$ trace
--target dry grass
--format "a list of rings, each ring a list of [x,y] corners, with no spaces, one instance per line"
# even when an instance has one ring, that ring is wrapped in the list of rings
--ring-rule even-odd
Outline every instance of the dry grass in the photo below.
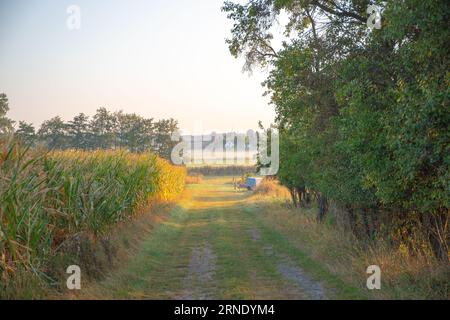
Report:
[[[199,175],[191,175],[187,176],[185,181],[187,185],[188,184],[198,184],[202,183],[203,179],[203,175],[197,174]]]
[[[450,269],[448,264],[438,261],[431,256],[421,255],[411,256],[402,246],[394,247],[382,239],[370,242],[358,240],[351,232],[344,232],[331,223],[319,224],[315,218],[315,209],[292,209],[286,208],[284,203],[268,201],[267,197],[258,199],[264,201],[262,214],[266,222],[282,233],[287,235],[290,241],[314,260],[326,266],[329,271],[353,286],[365,289],[367,277],[366,270],[369,265],[379,265],[382,271],[382,290],[368,291],[368,296],[377,299],[449,299]]]
[[[146,209],[145,214],[142,214],[129,221],[122,222],[116,225],[112,231],[100,240],[92,241],[92,239],[86,239],[85,245],[89,247],[90,251],[88,255],[77,254],[73,251],[61,256],[59,261],[57,262],[58,266],[62,266],[73,264],[79,265],[84,272],[82,287],[84,288],[82,294],[83,299],[93,299],[100,298],[93,295],[91,296],[92,290],[90,289],[113,272],[116,273],[127,265],[139,251],[143,241],[149,237],[152,233],[154,228],[168,220],[171,212],[176,205],[175,203],[165,202],[159,202]],[[68,291],[62,286],[59,290],[50,292],[50,295],[46,298],[55,299],[76,299],[80,298],[80,292]],[[181,199],[189,198],[189,192],[185,191]],[[65,279],[68,276],[62,272],[57,278]],[[59,267],[60,271],[65,269],[63,267]],[[71,261],[63,261],[68,259]]]
[[[382,271],[382,290],[369,291],[369,296],[373,298],[386,299],[449,299],[450,280],[450,269],[448,263],[436,260],[431,251],[421,247],[411,252],[406,244],[395,245],[379,236],[376,240],[361,240],[356,237],[340,223],[335,222],[343,216],[343,212],[336,212],[337,208],[331,208],[329,219],[324,223],[318,223],[316,219],[316,208],[294,209],[285,204],[291,200],[288,190],[273,179],[266,179],[257,187],[254,199],[260,204],[262,216],[267,223],[277,229],[280,233],[288,235],[290,241],[314,260],[324,265],[334,274],[353,286],[365,288],[367,277],[366,270],[369,265],[379,265]],[[423,246],[425,242],[422,234],[418,233],[410,237],[409,242]]]
[[[257,187],[255,191],[256,194],[261,195],[274,197],[282,199],[288,199],[289,197],[289,191],[284,186],[280,185],[279,181],[275,179],[273,179],[265,178]]]

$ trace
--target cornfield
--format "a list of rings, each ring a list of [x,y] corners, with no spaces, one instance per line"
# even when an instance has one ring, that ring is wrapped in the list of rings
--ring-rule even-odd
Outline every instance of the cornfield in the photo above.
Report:
[[[51,152],[30,150],[13,142],[0,142],[0,275],[3,280],[12,277],[18,268],[34,271],[41,269],[52,255],[64,241],[81,232],[85,232],[98,236],[107,231],[109,227],[134,215],[155,200],[171,201],[184,189],[186,172],[184,168],[174,166],[150,153],[135,154],[124,151],[65,151]]]

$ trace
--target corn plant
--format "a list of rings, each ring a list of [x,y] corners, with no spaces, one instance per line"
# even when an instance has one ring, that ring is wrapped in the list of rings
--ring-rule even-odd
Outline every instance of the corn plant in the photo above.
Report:
[[[0,273],[4,278],[13,275],[17,267],[21,266],[33,270],[39,270],[63,242],[80,232],[85,232],[99,237],[114,224],[129,218],[144,208],[153,201],[173,201],[184,188],[186,172],[184,168],[174,166],[150,153],[134,154],[123,150],[111,151],[64,151],[46,152],[27,149],[13,142],[0,142]]]

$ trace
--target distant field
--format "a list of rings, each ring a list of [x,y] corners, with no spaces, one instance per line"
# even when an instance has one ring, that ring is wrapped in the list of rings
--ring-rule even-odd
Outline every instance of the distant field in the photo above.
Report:
[[[191,175],[217,176],[239,176],[247,174],[256,174],[256,166],[254,165],[231,166],[221,165],[212,165],[214,166],[206,165],[200,165],[196,166],[187,166],[188,174]]]

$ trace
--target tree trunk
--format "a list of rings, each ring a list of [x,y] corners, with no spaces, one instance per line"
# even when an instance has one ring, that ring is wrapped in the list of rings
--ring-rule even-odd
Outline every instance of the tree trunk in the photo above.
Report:
[[[346,206],[346,208],[345,208],[348,213],[349,223],[350,229],[353,234],[355,234],[356,224],[356,217],[353,208],[349,207],[351,206]]]
[[[442,212],[431,214],[430,219],[430,223],[429,238],[432,250],[437,258],[444,261],[448,261],[449,257],[448,252],[450,246],[449,225],[449,214],[448,209],[444,209]]]
[[[298,206],[296,192],[295,188],[291,188],[293,189],[290,189],[290,192],[292,199],[294,207],[295,208],[299,207]]]
[[[328,202],[327,198],[320,193],[318,193],[318,214],[317,218],[319,222],[322,222],[326,216],[328,212]]]
[[[296,188],[298,196],[299,207],[305,207],[306,202],[305,198],[305,194],[306,188],[304,187],[300,187]]]
[[[305,193],[306,196],[306,200],[305,198],[306,202],[306,204],[308,207],[311,203],[311,196],[309,190]]]
[[[369,211],[367,208],[363,208],[361,211],[362,218],[364,225],[365,232],[366,236],[370,239],[372,236],[371,228],[369,222]]]

